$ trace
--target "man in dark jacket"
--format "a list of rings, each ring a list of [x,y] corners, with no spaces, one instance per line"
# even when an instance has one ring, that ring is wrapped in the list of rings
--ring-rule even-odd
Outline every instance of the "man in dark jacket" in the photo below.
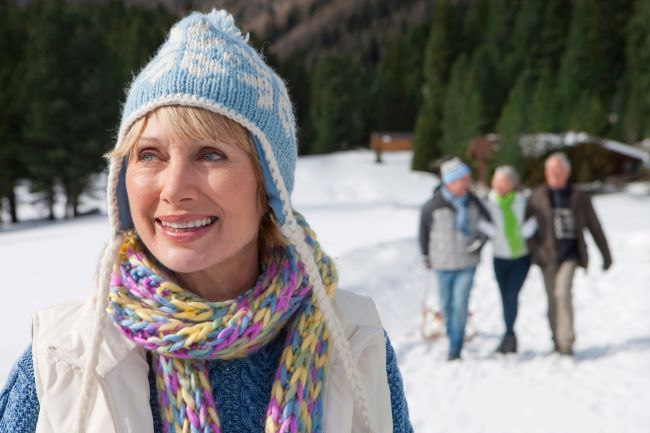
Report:
[[[588,268],[588,255],[583,230],[588,229],[596,243],[603,257],[603,269],[607,270],[613,264],[607,241],[588,195],[575,188],[568,182],[572,166],[564,153],[554,153],[545,160],[545,174],[546,184],[535,189],[528,203],[527,215],[536,217],[539,225],[538,232],[528,240],[533,262],[542,268],[548,300],[548,317],[554,344],[554,350],[562,354],[571,355],[575,338],[572,296],[572,281],[577,266]]]
[[[449,345],[448,360],[460,359],[464,338],[470,290],[473,284],[474,274],[480,258],[480,249],[484,240],[478,229],[478,220],[489,219],[486,211],[475,195],[469,191],[470,179],[470,168],[458,159],[458,157],[444,163],[441,168],[442,185],[435,189],[433,197],[422,207],[419,235],[421,249],[426,267],[435,269],[437,276],[441,308],[444,316]]]

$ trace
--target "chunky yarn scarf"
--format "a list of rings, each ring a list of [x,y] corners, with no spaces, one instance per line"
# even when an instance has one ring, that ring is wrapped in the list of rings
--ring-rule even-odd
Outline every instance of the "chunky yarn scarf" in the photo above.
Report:
[[[512,207],[515,197],[515,193],[512,191],[503,196],[497,195],[496,197],[496,201],[502,212],[504,224],[504,234],[511,251],[512,257],[519,257],[524,251],[524,242],[519,224]]]
[[[209,302],[180,287],[148,258],[137,236],[132,232],[126,234],[112,277],[108,314],[126,337],[152,352],[164,433],[217,433],[221,431],[218,410],[214,401],[208,375],[207,360],[219,359],[223,360],[246,357],[272,340],[282,328],[287,328],[287,338],[275,376],[266,416],[265,433],[322,432],[322,391],[329,353],[330,338],[303,265],[293,245],[274,246],[261,254],[262,271],[254,287],[232,300],[221,302]],[[322,252],[314,234],[301,217],[297,219],[305,229],[307,243],[312,246],[326,290],[331,298],[336,288],[337,276],[334,263]]]

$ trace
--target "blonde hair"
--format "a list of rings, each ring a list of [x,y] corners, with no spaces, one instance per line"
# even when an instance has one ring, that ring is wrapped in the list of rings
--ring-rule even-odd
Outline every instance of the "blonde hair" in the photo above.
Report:
[[[124,138],[114,149],[105,155],[107,159],[122,159],[131,157],[136,143],[142,134],[150,117],[154,116],[165,124],[174,125],[176,138],[189,140],[212,139],[225,139],[237,145],[247,153],[251,160],[258,183],[257,203],[263,214],[260,224],[259,238],[261,247],[285,243],[284,238],[276,222],[269,204],[264,186],[264,178],[258,155],[251,137],[247,129],[238,123],[220,114],[202,108],[173,105],[161,107],[136,120],[125,133]]]

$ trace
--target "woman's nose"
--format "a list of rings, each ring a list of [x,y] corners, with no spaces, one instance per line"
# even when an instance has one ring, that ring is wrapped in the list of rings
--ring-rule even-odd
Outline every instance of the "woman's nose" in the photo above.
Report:
[[[161,179],[161,186],[160,199],[167,203],[175,205],[189,202],[195,200],[198,196],[197,186],[195,180],[195,175],[192,169],[191,163],[181,158],[171,159],[162,174]]]

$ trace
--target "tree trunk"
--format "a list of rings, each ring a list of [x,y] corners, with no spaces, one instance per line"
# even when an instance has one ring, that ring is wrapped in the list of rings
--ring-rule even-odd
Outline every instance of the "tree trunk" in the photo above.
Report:
[[[17,223],[19,222],[17,214],[17,203],[14,186],[13,188],[13,185],[8,191],[7,200],[8,198],[9,207],[9,211],[11,218],[11,222],[13,223]]]
[[[48,220],[53,221],[56,219],[55,212],[54,214],[55,194],[53,188],[50,188],[46,193],[46,203],[49,211]]]
[[[66,200],[64,208],[64,217],[65,219],[69,219],[73,218],[73,206],[71,198],[69,194],[70,193],[66,193]]]
[[[66,197],[65,210],[65,218],[75,218],[79,216],[79,212],[78,208],[79,204],[80,189],[75,186],[77,185],[73,183],[63,185]]]
[[[79,212],[78,208],[79,204],[79,194],[74,193],[70,193],[72,194],[68,197],[68,202],[69,210],[71,211],[71,215],[74,219],[75,218],[79,216]]]

